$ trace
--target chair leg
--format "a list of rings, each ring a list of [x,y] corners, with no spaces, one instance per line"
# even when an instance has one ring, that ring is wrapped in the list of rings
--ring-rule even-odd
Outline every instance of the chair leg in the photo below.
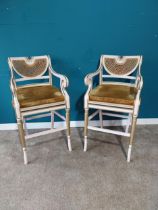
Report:
[[[26,121],[27,120],[23,119],[23,125],[25,133],[25,135],[28,135],[28,129],[27,128]]]
[[[85,118],[84,131],[84,152],[88,151],[87,150],[87,141],[88,127],[87,129],[88,125],[88,109],[85,109]]]
[[[133,116],[132,118],[131,133],[129,144],[128,152],[127,157],[127,162],[130,162],[131,158],[131,153],[132,147],[134,136],[136,124],[137,118],[137,116]]]
[[[100,123],[100,127],[103,128],[103,119],[102,110],[99,110],[99,117]]]
[[[24,132],[22,119],[17,119],[17,122],[19,134],[20,143],[22,147],[23,152],[24,164],[28,164],[27,152],[26,147],[25,137]]]
[[[70,110],[68,109],[66,109],[66,118],[67,132],[67,136],[68,150],[71,151],[72,151],[71,141],[70,136]]]

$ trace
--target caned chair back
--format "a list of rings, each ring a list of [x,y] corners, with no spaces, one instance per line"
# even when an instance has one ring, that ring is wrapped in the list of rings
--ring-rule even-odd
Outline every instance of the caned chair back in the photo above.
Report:
[[[41,76],[45,73],[48,67],[48,57],[46,56],[39,56],[37,57],[24,57],[14,58],[10,58],[10,62],[12,63],[12,66],[15,72],[20,76],[24,78],[26,77],[28,78],[32,78],[36,77]]]
[[[101,66],[105,69],[106,73],[105,75],[103,71],[102,70],[102,75],[100,75],[100,83],[104,83],[103,78],[113,79],[111,78],[120,79],[127,79],[126,84],[127,83],[131,80],[136,80],[137,78],[137,76],[141,76],[141,72],[140,72],[142,60],[142,56],[118,56],[106,55],[102,55],[101,58]],[[134,74],[135,76],[132,75]],[[136,71],[136,75],[135,73]]]
[[[50,60],[49,56],[45,55],[46,56],[25,57],[12,57],[8,58],[8,62],[11,70],[11,74],[13,81],[14,79],[15,84],[18,82],[22,82],[26,81],[29,82],[32,80],[43,80],[45,84],[46,82],[49,83],[50,83],[50,76],[47,72],[50,64]],[[18,75],[18,79],[17,77]]]

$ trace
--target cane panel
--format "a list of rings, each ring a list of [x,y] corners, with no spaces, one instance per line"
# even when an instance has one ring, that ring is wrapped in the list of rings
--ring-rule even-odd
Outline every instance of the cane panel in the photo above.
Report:
[[[135,71],[139,64],[139,57],[125,57],[127,56],[121,57],[117,56],[113,57],[106,57],[106,55],[103,59],[103,65],[106,70],[109,74],[114,75],[124,76],[129,75]]]
[[[26,77],[31,78],[39,76],[44,74],[48,67],[48,61],[47,56],[43,57],[39,57],[25,58],[20,58],[16,59],[16,58],[11,59],[11,61],[13,68],[19,76]]]

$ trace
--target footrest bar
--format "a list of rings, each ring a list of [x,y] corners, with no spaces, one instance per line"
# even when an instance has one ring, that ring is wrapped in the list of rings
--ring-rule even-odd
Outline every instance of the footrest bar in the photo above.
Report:
[[[130,137],[130,133],[127,133],[119,131],[107,129],[100,128],[92,126],[88,126],[88,129],[92,130],[99,131],[112,134],[119,135],[123,136]]]
[[[66,127],[62,127],[64,128],[58,128],[49,130],[43,131],[36,133],[30,134],[25,136],[25,139],[29,139],[40,136],[48,134],[58,132],[56,131],[61,131],[66,129]]]

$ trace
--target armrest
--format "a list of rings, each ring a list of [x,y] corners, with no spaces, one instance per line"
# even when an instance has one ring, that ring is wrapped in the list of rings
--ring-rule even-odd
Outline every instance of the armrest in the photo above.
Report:
[[[84,99],[84,108],[86,109],[88,107],[89,95],[90,90],[91,91],[93,84],[93,78],[98,75],[101,71],[102,69],[102,65],[100,64],[99,68],[94,72],[87,75],[84,80],[86,86],[87,84],[88,88],[85,94]]]
[[[137,85],[137,89],[140,90],[142,89],[143,85],[143,78],[140,74],[138,77]]]
[[[11,78],[10,83],[10,88],[12,92],[12,103],[16,113],[17,117],[20,118],[20,105],[17,97],[15,83],[13,78]]]
[[[135,100],[134,115],[136,115],[137,117],[138,113],[138,112],[141,100],[140,101],[140,96],[143,85],[143,77],[140,75],[138,75],[136,83],[136,87],[138,91],[137,92]]]
[[[85,84],[86,86],[87,84],[87,86],[92,84],[93,77],[97,76],[100,72],[102,68],[101,67],[100,65],[99,68],[94,72],[87,75],[86,76],[84,80]]]
[[[49,68],[50,73],[60,79],[60,84],[61,88],[65,88],[68,87],[69,83],[68,78],[67,77],[63,75],[58,73],[55,71],[54,70],[50,65]]]
[[[52,67],[51,66],[50,64],[49,69],[50,73],[60,79],[60,85],[61,91],[65,98],[66,108],[69,109],[70,109],[70,99],[68,94],[65,88],[68,87],[69,83],[68,78],[65,76],[54,71]]]

